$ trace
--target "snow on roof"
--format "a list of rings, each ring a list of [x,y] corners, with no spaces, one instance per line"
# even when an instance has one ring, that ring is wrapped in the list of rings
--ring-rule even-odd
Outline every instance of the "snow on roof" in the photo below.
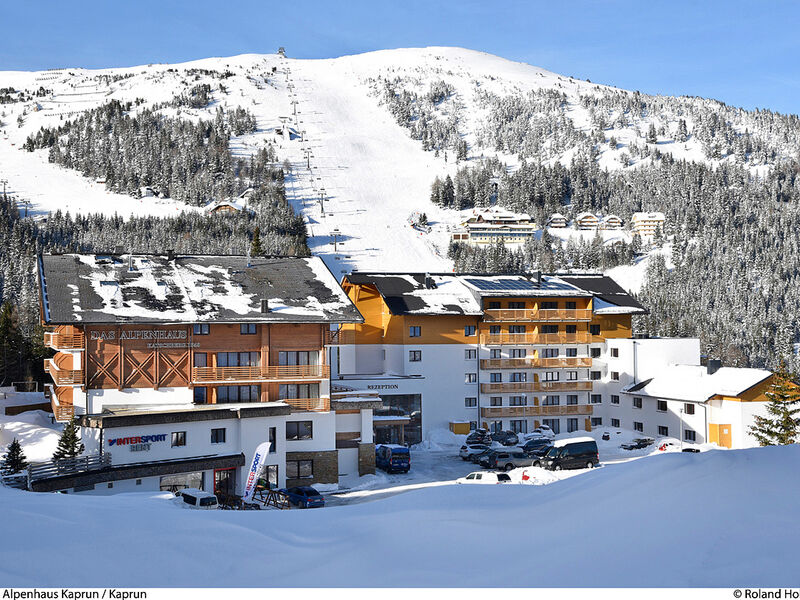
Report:
[[[632,218],[634,220],[665,220],[665,215],[661,212],[634,212]]]
[[[724,367],[709,375],[706,367],[693,365],[668,365],[661,370],[652,378],[622,389],[625,394],[698,402],[704,402],[715,395],[736,396],[771,376],[771,372],[763,369]]]
[[[564,215],[563,215],[559,213],[553,213],[550,218],[551,220],[556,219],[565,219]]]
[[[362,322],[362,317],[319,257],[302,258],[294,257],[248,258],[241,256],[182,255],[172,258],[161,255],[96,255],[66,254],[42,256],[39,262],[42,300],[46,308],[45,317],[48,324],[87,323],[192,323],[206,321],[235,322]],[[261,312],[261,300],[267,300],[268,312]]]
[[[582,220],[588,218],[597,220],[598,218],[597,216],[592,213],[588,212],[583,212],[585,213],[581,213],[574,218],[577,220]]]
[[[555,441],[553,445],[558,448],[569,444],[581,442],[593,442],[597,441],[594,438],[586,436],[576,437],[563,439]]]
[[[219,200],[210,202],[202,208],[204,212],[209,213],[219,208],[226,207],[230,207],[237,211],[241,211],[247,208],[242,200],[245,198],[241,195],[237,200],[231,199]]]
[[[613,314],[625,314],[642,313],[647,312],[642,308],[627,306],[619,306],[605,300],[597,296],[593,301],[593,313],[602,315]]]

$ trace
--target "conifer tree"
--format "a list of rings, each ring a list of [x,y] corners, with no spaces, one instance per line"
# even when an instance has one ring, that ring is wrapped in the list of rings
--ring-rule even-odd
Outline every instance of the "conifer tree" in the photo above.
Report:
[[[257,226],[254,230],[251,245],[250,251],[250,255],[254,257],[262,256],[264,252],[261,241],[260,236],[260,228]]]
[[[769,401],[766,407],[768,416],[754,416],[754,424],[750,428],[750,432],[757,440],[761,446],[796,444],[800,433],[800,418],[796,415],[800,414],[800,391],[793,381],[794,377],[786,368],[785,364],[782,360],[777,371],[774,375],[773,381],[765,395]]]
[[[65,426],[61,436],[59,440],[57,448],[53,456],[53,460],[58,460],[77,457],[84,451],[84,446],[78,435],[77,421],[74,416]]]
[[[7,449],[7,453],[3,456],[2,471],[4,475],[12,475],[23,471],[27,466],[27,460],[22,449],[21,445],[15,437]]]

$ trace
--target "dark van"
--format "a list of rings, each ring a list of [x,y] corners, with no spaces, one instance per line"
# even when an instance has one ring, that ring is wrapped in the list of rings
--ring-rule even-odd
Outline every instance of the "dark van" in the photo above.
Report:
[[[396,473],[400,472],[407,473],[410,469],[411,460],[410,459],[410,450],[406,447],[397,445],[385,444],[376,446],[376,466],[381,469],[389,473]]]
[[[553,470],[591,468],[599,464],[599,456],[596,442],[593,438],[585,437],[557,440],[542,459],[541,466],[546,469]]]

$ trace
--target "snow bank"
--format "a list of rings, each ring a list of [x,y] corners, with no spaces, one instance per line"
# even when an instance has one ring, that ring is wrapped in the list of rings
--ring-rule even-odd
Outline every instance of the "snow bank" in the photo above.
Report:
[[[0,455],[5,454],[8,445],[16,438],[22,446],[24,454],[29,462],[43,461],[51,459],[56,449],[61,431],[61,426],[52,424],[49,415],[43,411],[29,411],[13,416],[0,416]]]
[[[604,467],[549,485],[455,486],[429,487],[375,502],[309,511],[178,511],[165,494],[130,494],[106,497],[38,494],[0,488],[0,522],[6,542],[0,550],[0,578],[6,586],[137,587],[148,586],[297,586],[298,565],[302,565],[303,586],[603,586],[800,587],[800,571],[793,567],[794,547],[800,533],[796,502],[800,491],[796,470],[800,457],[800,445],[695,454],[674,453]],[[474,560],[466,560],[462,549],[474,547],[474,539],[504,539],[503,569],[474,569]],[[268,562],[256,551],[242,553],[242,549],[270,548]],[[403,560],[386,560],[387,542],[393,555]],[[552,560],[552,556],[569,556],[570,560]]]
[[[414,450],[447,450],[453,448],[459,448],[465,443],[467,436],[453,433],[448,429],[442,428],[438,428],[429,431],[424,441],[411,447]]]

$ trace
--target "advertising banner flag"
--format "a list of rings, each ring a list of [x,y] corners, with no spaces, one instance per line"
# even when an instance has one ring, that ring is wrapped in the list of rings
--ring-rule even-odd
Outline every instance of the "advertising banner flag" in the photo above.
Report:
[[[270,450],[271,442],[264,442],[255,449],[250,468],[247,475],[243,497],[243,502],[250,502],[252,499],[261,470],[262,471],[265,459]]]

